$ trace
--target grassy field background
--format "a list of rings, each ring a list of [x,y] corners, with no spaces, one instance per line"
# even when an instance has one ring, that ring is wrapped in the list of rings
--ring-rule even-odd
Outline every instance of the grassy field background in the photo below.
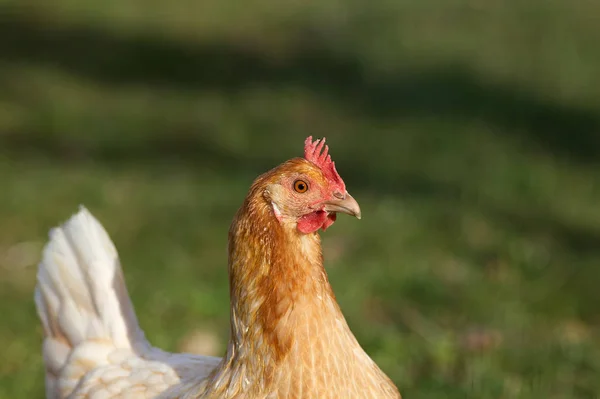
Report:
[[[324,236],[326,265],[341,306],[361,344],[400,387],[405,398],[599,398],[600,390],[600,4],[585,0],[476,1],[404,0],[289,2],[254,0],[238,3],[218,1],[78,0],[6,0],[0,1],[0,315],[0,398],[43,398],[41,332],[32,301],[36,267],[48,230],[85,204],[104,224],[120,251],[129,288],[141,323],[152,343],[169,350],[196,348],[220,354],[228,340],[228,294],[226,270],[227,229],[254,176],[301,152],[305,136],[327,136],[338,170],[364,211],[362,221],[341,218]]]

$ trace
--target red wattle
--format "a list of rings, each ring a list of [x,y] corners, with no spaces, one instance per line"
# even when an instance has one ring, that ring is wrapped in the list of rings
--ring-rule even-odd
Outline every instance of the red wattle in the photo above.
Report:
[[[297,227],[299,231],[305,234],[311,233],[316,231],[321,228],[324,230],[333,224],[336,218],[336,213],[328,213],[324,211],[317,211],[312,213],[302,216],[297,223]]]

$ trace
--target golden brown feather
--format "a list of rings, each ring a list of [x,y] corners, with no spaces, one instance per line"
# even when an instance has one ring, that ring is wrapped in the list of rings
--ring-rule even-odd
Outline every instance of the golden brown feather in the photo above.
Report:
[[[294,159],[283,164],[256,179],[232,224],[229,234],[229,265],[231,297],[231,341],[222,363],[211,376],[204,392],[205,397],[236,398],[401,398],[396,387],[364,352],[350,331],[336,301],[323,265],[320,238],[317,232],[306,234],[299,232],[292,221],[279,220],[273,208],[273,186],[290,176],[305,175],[327,188],[327,181],[319,169],[305,159]],[[276,204],[283,209],[286,204]]]

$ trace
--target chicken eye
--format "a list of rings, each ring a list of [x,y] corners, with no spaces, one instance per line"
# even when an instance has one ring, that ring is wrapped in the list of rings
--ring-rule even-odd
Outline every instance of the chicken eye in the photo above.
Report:
[[[303,193],[307,191],[308,189],[308,185],[305,181],[301,180],[296,180],[294,183],[294,190],[299,193]]]

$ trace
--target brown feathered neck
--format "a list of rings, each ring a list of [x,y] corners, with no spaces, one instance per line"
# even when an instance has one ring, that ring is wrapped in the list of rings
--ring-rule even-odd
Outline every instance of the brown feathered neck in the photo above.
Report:
[[[266,174],[256,180],[232,224],[229,233],[229,268],[231,311],[231,337],[223,367],[234,368],[244,364],[243,368],[252,368],[246,371],[266,381],[273,378],[273,371],[289,354],[293,344],[299,339],[307,338],[305,334],[300,337],[295,333],[300,326],[294,324],[293,313],[305,311],[300,307],[317,306],[325,299],[336,303],[323,266],[320,238],[317,233],[302,234],[291,224],[281,223],[276,217],[272,206],[264,194],[265,181],[270,177]]]
[[[286,318],[299,303],[312,303],[314,299],[321,300],[325,297],[333,299],[333,294],[324,269],[320,238],[317,233],[304,234],[299,232],[293,223],[282,223],[276,217],[272,206],[264,194],[262,180],[260,178],[252,187],[249,194],[232,224],[229,235],[229,261],[230,293],[232,309],[232,339],[239,345],[255,338],[252,334],[259,334],[264,348],[255,348],[266,350],[275,362],[286,356],[291,347],[295,326],[286,323]]]
[[[363,397],[370,397],[366,390],[361,391],[361,379],[365,380],[364,387],[374,383],[376,397],[398,397],[394,386],[364,352],[350,331],[336,301],[323,266],[320,238],[317,233],[303,234],[298,232],[294,223],[280,222],[276,217],[271,204],[264,192],[265,182],[270,177],[267,173],[256,180],[232,224],[229,233],[229,263],[231,314],[231,334],[226,355],[206,383],[202,397],[237,398],[349,397],[350,387]]]

